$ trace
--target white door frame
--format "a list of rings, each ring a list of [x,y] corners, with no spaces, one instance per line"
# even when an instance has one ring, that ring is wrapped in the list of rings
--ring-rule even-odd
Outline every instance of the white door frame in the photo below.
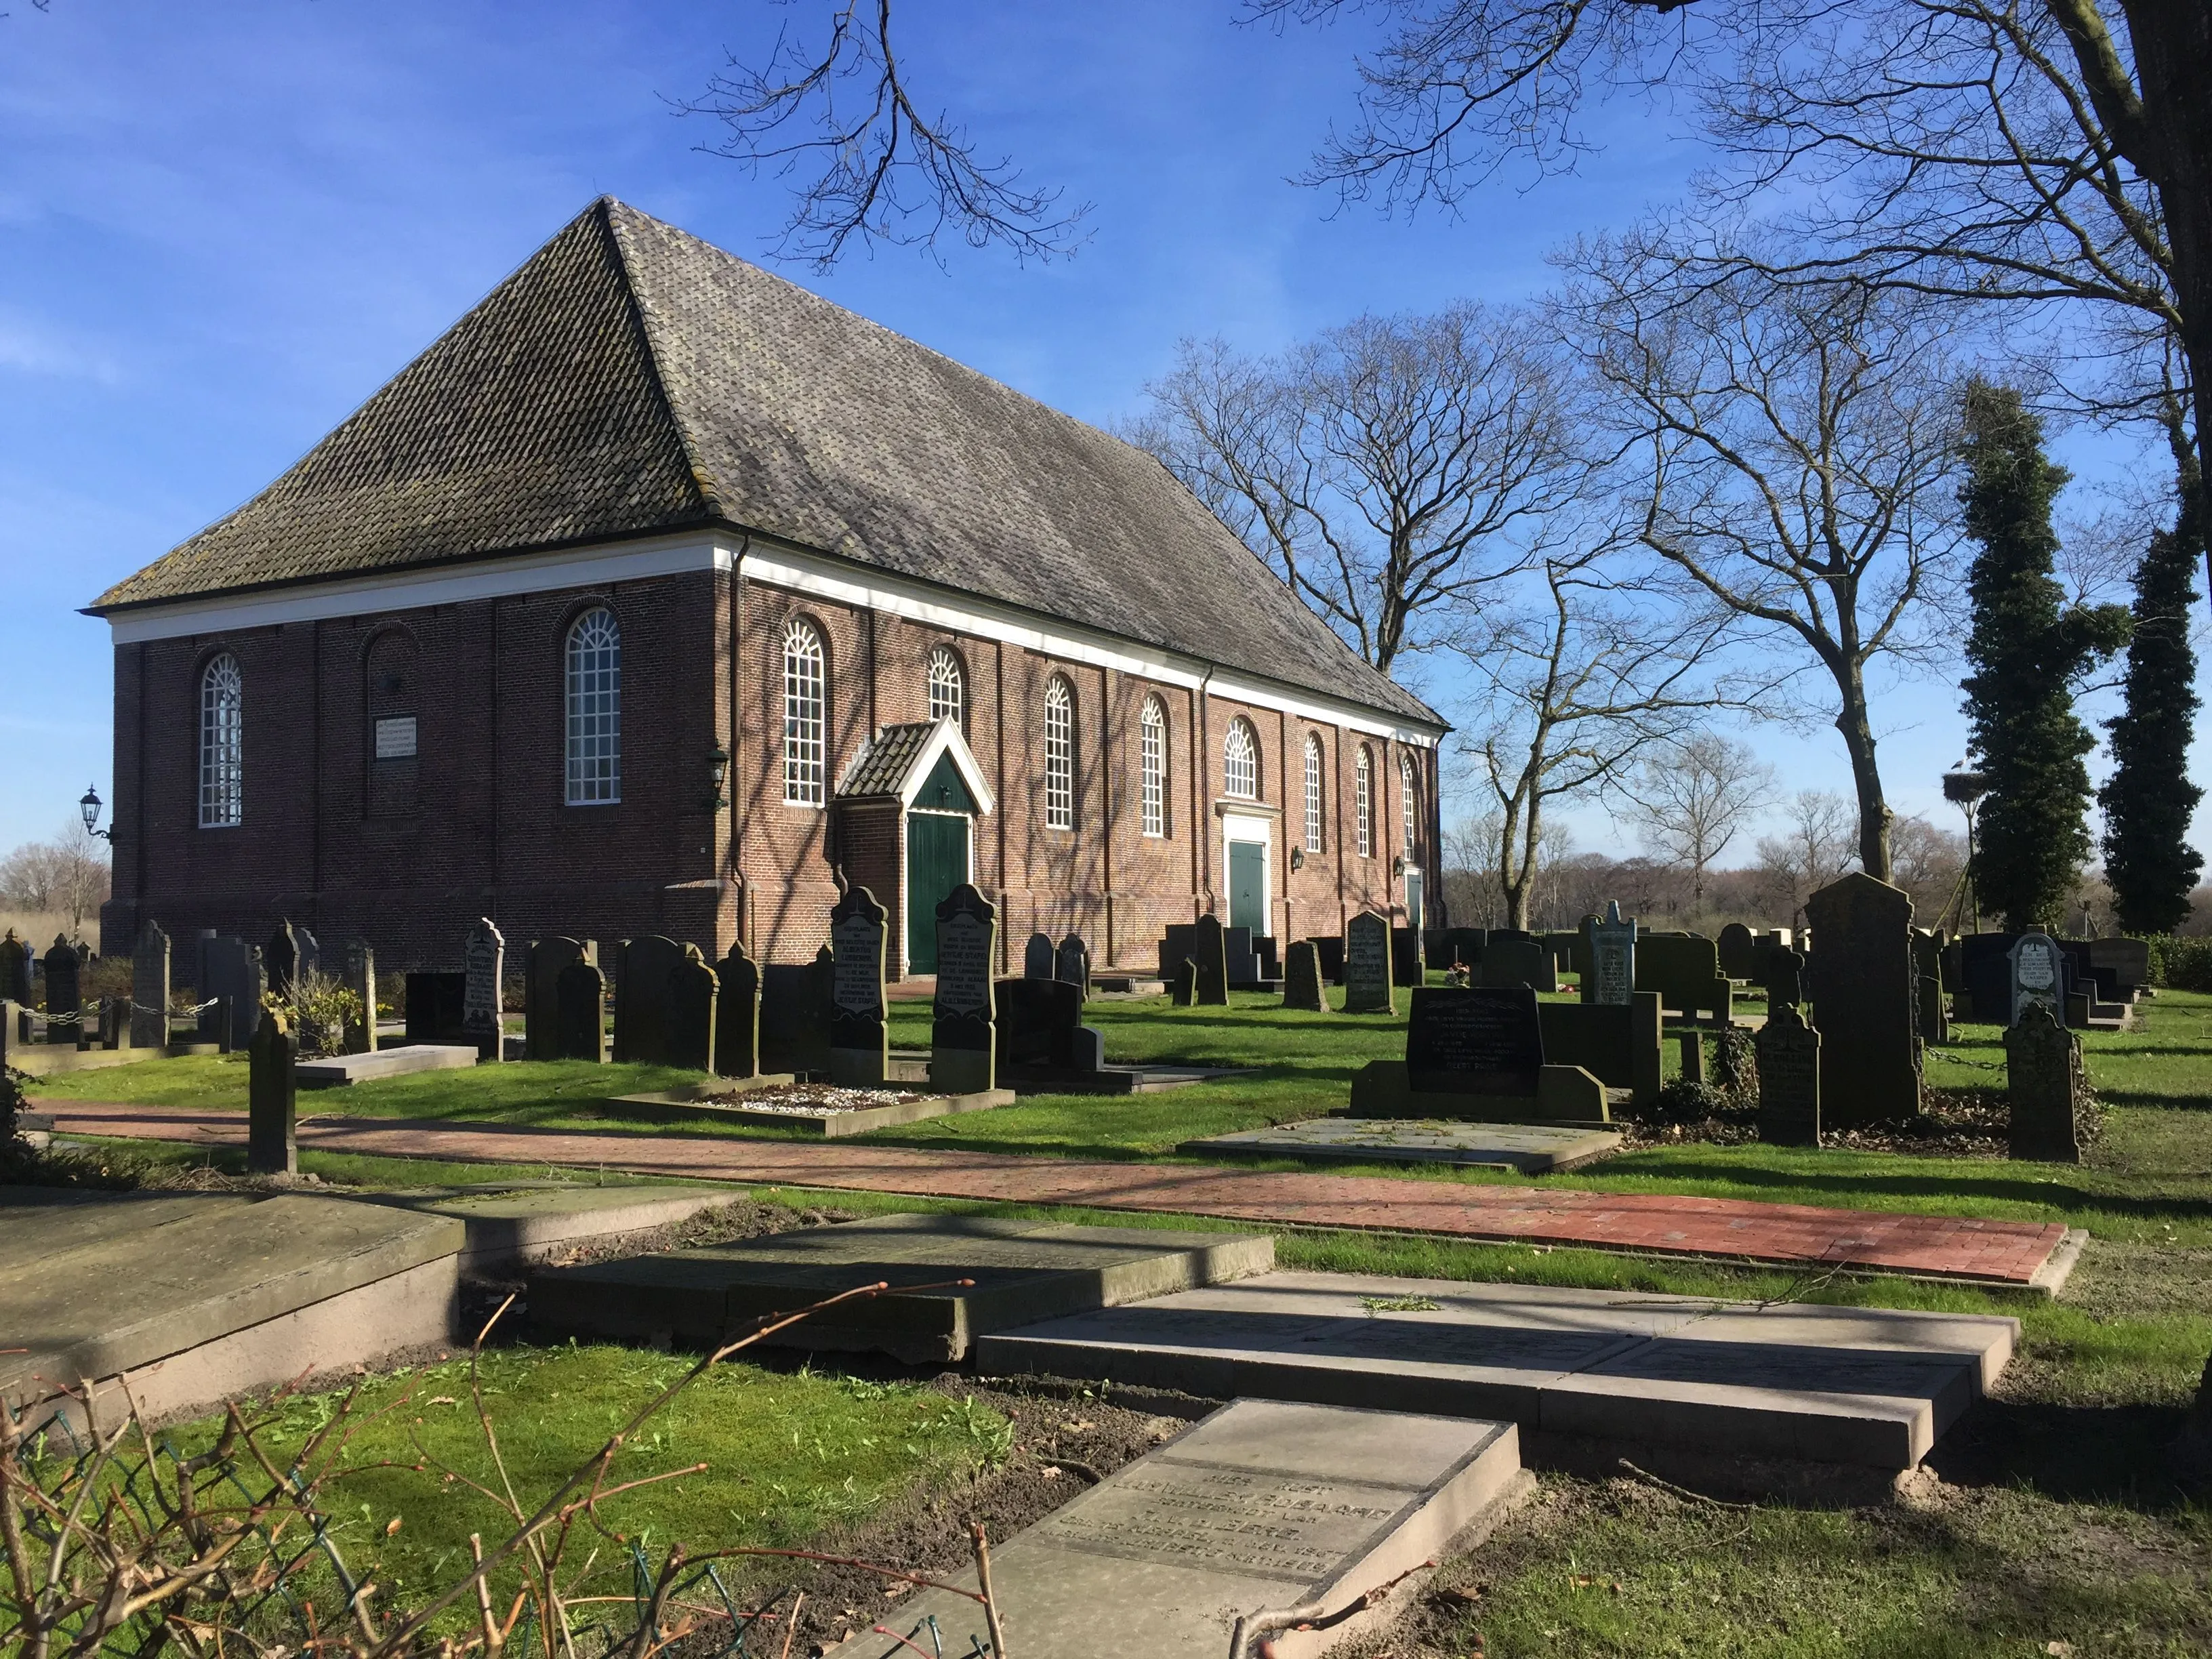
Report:
[[[1273,816],[1237,811],[1235,807],[1224,807],[1221,813],[1222,836],[1220,853],[1224,899],[1229,896],[1227,890],[1231,865],[1229,845],[1231,842],[1256,842],[1262,848],[1263,935],[1274,936],[1273,917],[1275,897],[1273,875]],[[1231,925],[1229,912],[1224,911],[1222,918],[1224,926]]]

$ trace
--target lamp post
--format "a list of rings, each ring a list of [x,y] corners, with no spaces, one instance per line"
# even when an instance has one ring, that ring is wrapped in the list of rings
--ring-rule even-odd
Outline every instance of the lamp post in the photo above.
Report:
[[[88,785],[87,793],[79,799],[80,812],[87,833],[90,836],[112,842],[112,830],[102,830],[96,827],[103,805],[94,787]]]
[[[1966,824],[1967,859],[1965,874],[1972,917],[1972,931],[1979,933],[1978,897],[1973,884],[1977,804],[1988,792],[1986,775],[1971,767],[1969,761],[1962,758],[1956,767],[1943,775],[1942,787],[1946,799],[1961,808]]]

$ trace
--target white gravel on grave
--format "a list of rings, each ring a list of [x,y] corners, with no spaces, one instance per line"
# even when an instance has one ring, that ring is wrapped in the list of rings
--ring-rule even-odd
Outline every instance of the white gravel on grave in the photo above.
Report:
[[[803,1117],[830,1117],[851,1112],[912,1103],[933,1097],[916,1092],[804,1085],[750,1091],[735,1091],[702,1097],[705,1102],[746,1110]]]

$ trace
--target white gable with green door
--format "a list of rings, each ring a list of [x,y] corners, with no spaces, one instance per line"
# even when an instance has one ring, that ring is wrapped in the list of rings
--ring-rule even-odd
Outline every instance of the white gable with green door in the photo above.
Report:
[[[906,972],[928,975],[936,972],[935,908],[955,888],[973,879],[975,820],[995,811],[995,798],[956,720],[950,719],[891,726],[878,732],[848,769],[836,793],[840,804],[896,803],[899,815],[900,874],[895,924],[903,939]]]

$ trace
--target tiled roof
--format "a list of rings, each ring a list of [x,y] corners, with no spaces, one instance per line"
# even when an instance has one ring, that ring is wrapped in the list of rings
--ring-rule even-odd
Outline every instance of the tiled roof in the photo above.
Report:
[[[856,756],[836,787],[839,797],[889,796],[900,793],[912,769],[936,730],[933,721],[894,725],[881,730]]]
[[[1261,677],[1428,722],[1435,714],[1358,658],[1151,456],[624,204],[602,198],[569,225],[264,493],[100,597],[98,611],[720,523]]]

